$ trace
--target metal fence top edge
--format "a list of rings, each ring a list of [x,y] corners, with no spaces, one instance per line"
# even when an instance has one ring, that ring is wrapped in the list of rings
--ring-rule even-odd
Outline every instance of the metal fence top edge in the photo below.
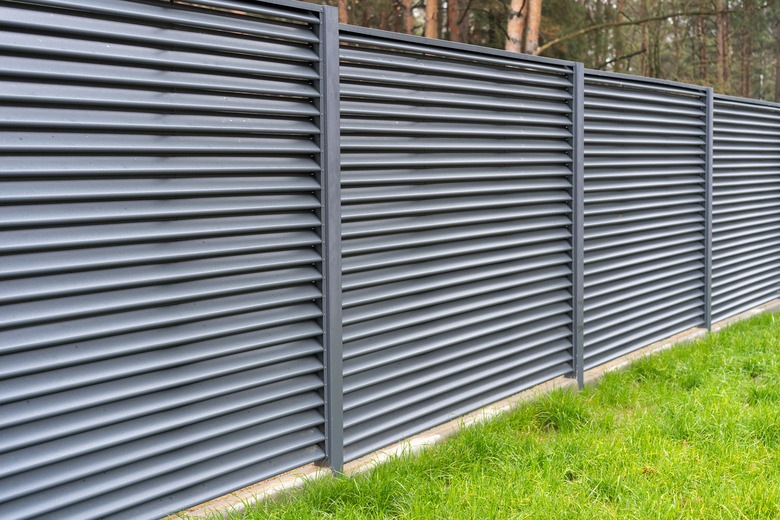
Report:
[[[517,61],[522,61],[564,67],[573,72],[576,62],[536,56],[518,53],[476,45],[411,35],[376,29],[343,24],[339,24],[339,31],[342,32],[401,41],[421,45],[431,46],[456,51],[495,56],[501,58]]]
[[[742,104],[757,105],[769,108],[780,110],[780,103],[754,99],[750,98],[746,98],[715,93],[714,96],[715,101],[725,101],[729,102]]]
[[[228,3],[237,5],[244,4],[253,4],[261,6],[276,7],[282,7],[319,13],[322,13],[326,10],[330,9],[337,10],[337,7],[315,4],[298,0],[189,0],[194,4],[202,3],[207,4],[216,2],[221,3]]]
[[[642,76],[591,69],[585,69],[585,74],[589,76],[596,76],[605,78],[637,83],[647,83],[664,87],[668,87],[680,89],[693,90],[700,93],[705,94],[709,88],[704,86],[696,85],[656,78],[651,78]]]

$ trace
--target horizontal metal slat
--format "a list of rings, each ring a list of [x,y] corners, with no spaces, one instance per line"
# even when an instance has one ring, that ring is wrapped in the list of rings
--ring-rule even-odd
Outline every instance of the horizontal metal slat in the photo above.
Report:
[[[357,254],[425,246],[438,243],[476,239],[497,235],[515,235],[521,232],[560,228],[570,224],[570,220],[565,217],[551,218],[545,219],[526,219],[485,224],[467,225],[415,232],[390,234],[386,236],[379,235],[368,237],[344,239],[341,253],[346,257]]]
[[[730,301],[722,302],[713,305],[713,321],[718,321],[740,313],[776,298],[780,289],[776,284],[774,287],[769,287],[759,291],[752,291],[747,295]]]
[[[564,114],[552,115],[544,112],[522,111],[505,112],[497,109],[492,110],[469,108],[459,108],[455,110],[448,106],[444,107],[408,104],[395,104],[384,102],[359,101],[347,98],[341,101],[341,118],[354,116],[380,118],[419,120],[436,122],[445,121],[500,124],[504,123],[513,124],[559,126],[570,124],[569,118]]]
[[[458,271],[432,275],[421,278],[414,278],[386,284],[378,284],[356,289],[345,288],[342,302],[344,309],[364,304],[373,303],[436,289],[466,284],[477,281],[503,277],[518,273],[539,269],[571,264],[571,257],[567,254],[557,254],[539,256],[494,264],[488,264]]]
[[[250,432],[244,429],[260,425],[267,426],[266,431],[279,428],[268,422],[287,417],[300,424],[300,418],[307,417],[304,423],[308,426],[323,423],[322,415],[312,410],[322,405],[322,400],[313,391],[271,403],[250,408],[167,432],[153,435],[103,450],[91,452],[42,467],[39,460],[36,466],[28,466],[23,469],[24,473],[20,475],[8,466],[4,466],[3,474],[16,474],[16,478],[0,480],[0,500],[4,501],[21,497],[72,481],[148,459],[200,442],[208,441],[221,443],[220,436],[238,432],[245,436]],[[256,434],[252,440],[253,445],[258,442],[268,433],[252,432]]]
[[[704,109],[704,102],[700,97],[671,95],[665,94],[660,91],[655,91],[651,89],[634,90],[628,89],[620,89],[592,83],[600,80],[586,77],[585,92],[586,96],[595,96],[622,101],[628,107],[633,106],[634,102],[654,102],[658,104],[669,106],[692,107],[699,108],[702,112]]]
[[[619,338],[611,340],[607,339],[605,343],[593,343],[585,349],[586,364],[591,358],[609,353],[613,359],[626,353],[648,345],[654,341],[666,338],[693,326],[701,325],[704,321],[703,302],[699,301],[685,306],[687,312],[680,309],[674,309],[636,322],[634,327],[623,330],[618,334]],[[664,331],[662,336],[656,332]],[[680,325],[685,323],[685,327]],[[689,306],[691,310],[687,310]]]
[[[564,90],[571,87],[571,82],[562,74],[549,74],[526,70],[519,70],[508,67],[495,67],[486,62],[491,59],[481,56],[480,60],[486,63],[470,62],[459,62],[436,57],[429,47],[420,49],[428,56],[385,51],[376,49],[358,48],[341,45],[340,50],[340,60],[345,65],[360,65],[366,68],[388,68],[434,74],[453,78],[480,79],[512,84],[527,84],[535,86],[551,86]],[[382,45],[378,39],[368,39],[369,45]],[[403,44],[393,42],[391,50],[402,48]],[[523,62],[509,63],[506,59],[503,63],[523,67]],[[341,42],[355,41],[350,37],[341,36]],[[558,68],[561,73],[567,72],[564,68]]]
[[[322,458],[324,452],[317,446],[324,439],[319,429],[312,428],[307,431],[303,431],[273,439],[261,444],[237,450],[214,460],[197,463],[189,467],[96,497],[89,502],[84,501],[59,509],[56,515],[48,518],[69,518],[89,520],[108,518],[107,514],[120,513],[124,508],[150,509],[154,506],[148,502],[157,499],[163,504],[156,504],[158,514],[168,509],[172,494],[177,491],[190,496],[188,504],[196,505],[198,498],[193,501],[193,497],[203,496],[202,492],[197,493],[192,490],[195,486],[209,480],[216,480],[221,477],[228,481],[241,482],[233,473],[259,465],[262,470],[253,469],[254,477],[243,475],[243,482],[255,482]],[[240,486],[227,487],[223,484],[219,487],[210,487],[218,495]],[[87,519],[82,514],[87,503],[94,515]],[[270,462],[265,468],[261,467],[261,462]],[[276,461],[277,457],[287,461],[283,463]],[[138,518],[131,515],[124,518]],[[295,455],[288,459],[287,455]],[[222,493],[215,490],[222,489]]]
[[[344,344],[344,353],[345,361],[351,358],[386,349],[399,345],[425,339],[429,340],[455,328],[463,328],[468,326],[487,322],[546,305],[560,304],[560,313],[565,313],[571,310],[570,304],[565,303],[571,298],[569,291],[558,291],[550,294],[531,296],[526,295],[520,300],[481,308],[430,323],[426,323],[399,331],[394,331],[381,335],[351,341],[347,340]]]
[[[312,320],[262,328],[262,335],[252,331],[201,341],[196,341],[154,350],[126,353],[106,353],[101,357],[84,355],[76,348],[58,347],[20,352],[3,356],[0,366],[0,379],[25,376],[26,385],[33,386],[37,384],[58,385],[63,388],[81,386],[142,373],[152,369],[162,369],[232,354],[315,337],[323,330]],[[58,377],[54,380],[48,380],[47,371],[57,371]]]
[[[307,193],[290,195],[282,194],[258,196],[151,200],[114,201],[110,202],[87,202],[11,205],[0,207],[0,228],[56,226],[98,222],[105,223],[112,221],[129,221],[149,219],[159,220],[181,218],[195,218],[210,215],[223,216],[316,209],[320,204],[315,195]]]
[[[374,285],[412,279],[420,277],[434,275],[502,262],[505,262],[560,253],[567,253],[571,250],[568,241],[557,241],[549,244],[540,244],[533,247],[505,248],[460,256],[447,256],[443,258],[406,265],[393,266],[388,268],[379,268],[366,272],[344,273],[343,286],[345,290],[367,287]]]
[[[406,250],[398,250],[345,257],[342,262],[343,270],[345,274],[369,270],[379,269],[413,263],[427,262],[456,255],[472,255],[478,253],[485,253],[502,249],[507,253],[509,249],[516,250],[522,246],[528,250],[523,256],[531,254],[545,254],[559,250],[558,243],[569,238],[569,231],[565,229],[553,229],[525,232],[497,237],[478,238],[450,243],[445,245],[438,244],[413,248]],[[425,267],[417,265],[413,268]]]
[[[404,102],[411,100],[427,107],[439,105],[447,107],[452,110],[456,110],[461,107],[468,107],[510,111],[537,112],[567,114],[571,112],[571,108],[567,103],[544,100],[530,97],[526,98],[503,96],[498,99],[494,96],[459,92],[452,92],[448,89],[444,90],[436,90],[430,85],[423,88],[402,88],[397,85],[389,85],[385,82],[381,86],[356,83],[342,82],[340,89],[340,95],[342,99],[353,99]]]
[[[362,152],[375,150],[382,153],[402,151],[451,152],[459,153],[466,152],[505,152],[509,150],[516,152],[520,151],[533,152],[567,151],[571,150],[571,145],[564,140],[545,139],[528,137],[521,139],[514,139],[507,136],[501,139],[494,139],[479,137],[470,137],[466,139],[451,137],[403,137],[395,135],[383,136],[343,135],[340,142],[342,153],[349,153],[355,151]]]
[[[700,327],[703,323],[702,318],[697,314],[691,313],[667,320],[660,324],[644,329],[643,334],[635,334],[630,337],[628,342],[623,344],[610,345],[595,352],[589,353],[587,349],[585,355],[585,370],[603,364],[639,349],[670,337],[694,327]]]
[[[6,178],[23,178],[44,177],[48,179],[97,178],[124,178],[131,176],[213,175],[250,174],[257,175],[270,173],[276,175],[289,172],[308,173],[315,173],[319,171],[319,165],[312,157],[302,156],[274,157],[272,161],[258,161],[257,157],[236,155],[228,157],[210,156],[191,157],[187,156],[104,156],[96,155],[74,156],[63,155],[61,156],[10,156],[4,157],[2,176]]]
[[[178,4],[174,10],[167,6],[160,6],[153,4],[127,4],[119,0],[36,0],[36,3],[48,6],[75,9],[89,13],[119,16],[141,21],[162,21],[168,23],[176,23],[188,26],[225,30],[247,31],[250,35],[256,27],[257,19],[253,17],[251,21],[239,18],[223,16],[217,19],[213,16],[222,14],[219,9],[229,9],[241,6],[243,13],[250,13],[267,17],[318,24],[319,20],[316,14],[299,8],[289,9],[278,6],[270,7],[263,5],[244,6],[236,2],[217,0],[199,0],[198,4]],[[305,41],[316,41],[309,31],[293,24],[276,23],[280,30],[288,27],[288,32],[277,36],[294,39],[292,35],[297,33],[310,35]],[[206,15],[201,9],[215,6],[217,10],[208,10]]]
[[[468,390],[449,400],[449,406],[430,406],[422,408],[415,418],[403,416],[399,419],[395,417],[392,424],[380,424],[376,420],[363,426],[361,437],[365,440],[352,442],[345,447],[345,460],[352,460],[392,443],[397,439],[407,437],[477,409],[570,372],[572,367],[566,363],[558,363],[549,368],[529,372],[523,377],[502,379],[498,386],[492,386],[484,392],[481,383],[470,384]]]
[[[207,441],[190,445],[170,454],[166,454],[129,465],[120,467],[41,491],[34,495],[20,498],[12,501],[6,506],[22,511],[26,514],[41,514],[52,508],[62,508],[74,505],[85,500],[99,498],[106,493],[124,491],[146,480],[155,478],[170,487],[172,479],[160,476],[176,471],[185,471],[195,464],[206,464],[222,456],[238,453],[264,459],[271,458],[272,454],[258,450],[258,443],[278,441],[289,435],[301,436],[302,431],[308,433],[309,445],[316,444],[317,439],[322,440],[322,435],[316,427],[324,421],[317,412],[309,412],[248,428],[247,430],[225,434],[216,442]],[[291,450],[308,445],[295,443],[287,449]],[[190,476],[192,481],[204,476],[198,474]],[[216,471],[225,472],[224,467]]]
[[[7,231],[0,230],[0,253],[26,253],[36,251],[86,247],[115,246],[121,244],[129,245],[159,241],[190,239],[200,237],[205,238],[244,234],[256,232],[307,229],[319,226],[321,221],[311,212],[251,215],[239,217],[216,217],[195,219],[170,220],[159,226],[150,226],[148,222],[118,223],[74,226],[67,228],[57,227],[37,229],[23,229]],[[4,272],[14,272],[15,266],[3,266]]]
[[[408,232],[421,232],[425,230],[448,228],[525,219],[531,228],[538,222],[563,218],[570,212],[567,204],[553,203],[548,204],[511,206],[506,208],[472,209],[468,211],[458,212],[437,213],[396,218],[392,217],[380,219],[347,221],[342,223],[342,235],[346,241],[351,241],[357,238],[384,235],[404,234]]]
[[[656,313],[672,308],[679,312],[698,307],[702,305],[703,291],[700,284],[693,284],[693,288],[681,287],[677,290],[667,289],[666,295],[657,294],[636,299],[619,312],[614,312],[610,314],[592,315],[586,320],[588,331],[586,335],[588,341],[594,344],[621,335],[627,331],[635,328],[634,324],[641,318],[652,319]]]
[[[375,418],[384,421],[385,427],[392,425],[392,419],[410,420],[416,415],[424,415],[427,410],[415,409],[414,405],[432,398],[444,394],[435,404],[429,403],[427,407],[442,407],[456,400],[462,400],[468,397],[471,383],[479,384],[483,391],[505,384],[510,380],[516,380],[527,376],[534,372],[540,372],[552,367],[570,362],[571,358],[571,344],[564,341],[560,341],[551,345],[526,352],[521,352],[507,359],[503,359],[464,373],[462,367],[451,369],[451,374],[442,374],[439,379],[433,379],[440,374],[434,374],[408,382],[402,394],[395,389],[388,389],[386,395],[366,396],[363,402],[356,400],[350,403],[345,403],[345,444],[355,443],[366,435],[358,426]]]
[[[681,276],[685,279],[698,279],[703,278],[703,255],[699,253],[690,253],[686,255],[679,255],[664,261],[648,262],[646,266],[641,264],[632,268],[617,270],[613,272],[608,271],[601,275],[588,274],[585,278],[585,285],[589,291],[589,295],[584,307],[588,310],[596,309],[602,305],[608,305],[624,299],[629,299],[642,292],[646,292],[648,287],[663,288],[670,284],[670,279],[677,279]]]
[[[308,374],[256,387],[238,388],[233,392],[207,398],[149,415],[144,415],[112,423],[65,436],[34,439],[31,443],[25,438],[19,438],[16,443],[4,443],[4,452],[0,458],[9,475],[24,468],[46,468],[48,465],[122,446],[131,442],[140,442],[142,446],[147,438],[161,434],[175,437],[177,431],[204,423],[204,432],[208,433],[208,425],[222,423],[222,427],[231,427],[221,419],[232,414],[243,415],[262,406],[271,405],[298,396],[317,396],[317,392],[322,386],[322,379],[315,374]],[[125,453],[124,457],[133,457],[133,453]]]
[[[318,191],[321,187],[313,177],[306,175],[269,175],[267,176],[221,177],[217,183],[210,179],[197,178],[143,179],[122,178],[81,180],[73,179],[69,180],[13,181],[0,181],[0,201],[7,203],[35,203],[69,201],[67,202],[133,199],[143,198],[164,199],[169,197],[184,198],[201,196],[240,195],[311,191]]]
[[[93,383],[109,381],[103,385],[115,398],[123,392],[130,396],[198,381],[307,356],[321,354],[322,347],[315,337],[278,345],[272,344],[262,348],[227,354],[202,361],[181,359],[162,365],[155,363],[151,356],[136,356],[136,363],[139,358],[153,362],[146,366],[143,372],[126,365],[127,358],[120,358],[111,371],[115,380],[109,374],[95,373],[109,365],[106,361],[51,371],[45,375],[32,374],[0,381],[2,392],[0,403],[8,403],[78,388],[84,388]],[[151,373],[163,369],[165,374]],[[83,405],[89,404],[86,400],[82,400]],[[76,396],[84,392],[73,392]],[[90,387],[90,391],[98,389]]]
[[[206,258],[211,260],[206,264],[200,264],[200,268],[206,268],[202,275],[238,273],[251,270],[248,263],[241,267],[241,258],[257,263],[256,267],[282,265],[268,260],[281,255],[273,250],[298,250],[299,257],[309,257],[313,252],[299,249],[319,244],[321,239],[315,232],[307,230],[286,232],[203,238],[198,240],[182,240],[159,243],[133,244],[91,248],[88,259],[80,249],[59,249],[55,258],[47,251],[4,256],[4,261],[0,262],[0,278],[12,278],[3,282],[3,291],[0,300],[15,299],[38,295],[53,295],[74,290],[69,281],[74,280],[79,287],[97,287],[108,288],[133,282],[134,276],[117,276],[118,280],[101,278],[101,269],[126,269],[121,273],[133,273],[134,266],[158,263],[155,273],[146,272],[150,281],[173,281],[183,278],[196,278],[196,274],[187,271],[188,261]],[[179,263],[174,268],[164,265],[165,261]],[[219,256],[233,256],[229,259],[217,260]],[[56,284],[46,284],[47,280],[56,280]],[[90,271],[89,277],[78,271]],[[37,280],[20,277],[37,276]],[[261,257],[251,254],[265,252]]]
[[[646,244],[651,243],[655,240],[693,233],[704,232],[704,224],[698,223],[685,224],[674,226],[668,226],[663,229],[661,224],[654,228],[648,229],[634,229],[633,226],[626,226],[627,228],[624,235],[599,238],[592,238],[588,240],[584,249],[588,257],[592,252],[606,249],[621,248],[631,244],[639,243]]]
[[[309,266],[300,268],[209,278],[163,285],[155,285],[146,279],[141,282],[150,285],[98,293],[88,292],[90,288],[74,287],[80,294],[69,293],[64,291],[48,304],[41,302],[41,295],[19,294],[24,301],[6,304],[4,327],[39,324],[87,315],[94,315],[155,306],[170,305],[199,300],[281,288],[312,283],[320,280],[322,276],[317,270]],[[0,281],[0,289],[5,284]]]
[[[571,200],[571,195],[563,190],[558,191],[540,191],[512,193],[500,197],[483,195],[468,195],[439,199],[428,199],[421,201],[399,201],[353,204],[346,204],[342,213],[342,217],[345,221],[390,216],[395,217],[405,215],[425,215],[429,213],[451,211],[458,211],[476,208],[486,209],[491,208],[498,208],[526,204],[537,204],[547,202],[566,202]]]
[[[161,381],[151,381],[162,388],[155,392],[152,399],[140,389],[118,388],[114,395],[123,398],[120,402],[113,399],[110,391],[114,386],[110,383],[104,383],[94,388],[70,390],[46,396],[31,398],[26,401],[0,405],[2,413],[2,427],[6,429],[8,437],[0,441],[2,451],[33,445],[144,416],[160,413],[201,400],[212,398],[293,378],[321,372],[323,364],[314,357],[310,356],[251,369],[189,384],[167,388]],[[98,390],[106,392],[101,395],[94,394]],[[103,406],[110,402],[112,406]]]
[[[516,274],[511,274],[500,278],[488,279],[430,291],[424,294],[417,294],[410,296],[402,296],[397,298],[351,308],[345,308],[343,312],[343,322],[345,326],[394,314],[398,319],[404,313],[412,310],[450,303],[482,295],[487,293],[498,294],[502,291],[524,285],[557,279],[564,280],[571,275],[571,267],[557,266]]]
[[[565,306],[555,304],[518,313],[509,320],[490,321],[473,326],[453,330],[422,341],[412,342],[391,348],[347,359],[344,365],[345,385],[345,392],[350,392],[357,389],[391,379],[387,374],[397,363],[406,360],[411,362],[419,357],[441,350],[449,351],[452,347],[467,352],[472,348],[483,349],[511,341],[542,334],[546,337],[552,333],[558,340],[562,329],[570,325],[571,319]]]
[[[155,26],[89,16],[89,22],[85,24],[83,16],[71,14],[67,11],[47,12],[40,10],[18,9],[12,4],[8,7],[0,6],[1,27],[8,30],[65,35],[74,38],[129,43],[140,45],[213,53],[221,52],[231,54],[262,56],[290,60],[316,61],[319,57],[308,46],[291,44],[289,38],[295,34],[289,30],[283,36],[277,27],[257,20],[249,31],[240,33],[242,37],[224,30],[218,31],[201,30],[196,33],[180,29],[162,18]],[[315,35],[301,30],[296,33],[309,40]],[[268,40],[268,36],[285,38]],[[160,31],[161,26],[165,28],[164,32]]]
[[[517,352],[528,350],[568,338],[571,333],[564,320],[557,320],[563,323],[554,329],[550,327],[548,331],[534,333],[539,327],[515,327],[507,333],[497,334],[444,349],[437,349],[425,354],[419,354],[411,358],[396,357],[392,365],[378,367],[345,376],[345,393],[351,396],[355,392],[371,387],[377,388],[382,387],[384,392],[397,390],[400,379],[413,374],[427,378],[433,373],[441,373],[442,369],[448,367],[447,373],[452,373],[453,368],[451,363],[456,362],[455,367],[462,367],[465,362],[470,369],[509,356]],[[366,400],[379,399],[374,395]]]
[[[450,92],[465,92],[490,95],[495,99],[499,97],[532,98],[562,100],[571,99],[571,93],[564,89],[546,87],[530,84],[509,83],[486,80],[459,78],[455,83],[449,77],[423,72],[412,73],[388,67],[357,67],[344,62],[340,68],[340,74],[342,85],[366,84],[387,85],[441,89]]]
[[[515,192],[521,193],[557,189],[570,189],[571,185],[566,179],[560,178],[546,179],[508,180],[498,183],[487,181],[435,183],[417,184],[400,184],[392,186],[383,186],[380,191],[373,187],[349,187],[342,190],[342,203],[348,205],[360,202],[389,202],[399,200],[410,200],[461,196],[465,194],[471,196],[481,194],[503,194]]]
[[[37,57],[45,56],[62,60],[71,60],[75,62],[92,61],[96,56],[100,56],[102,60],[129,67],[144,67],[160,69],[174,69],[178,68],[216,75],[242,74],[247,75],[256,74],[257,59],[174,50],[167,50],[162,53],[156,48],[119,43],[111,43],[109,52],[104,42],[72,38],[65,36],[52,36],[41,34],[29,34],[22,32],[15,32],[13,38],[0,41],[0,51],[9,54]],[[268,59],[263,61],[264,65],[263,75],[308,80],[314,80],[319,76],[310,64],[302,62],[285,62]]]
[[[495,290],[486,295],[480,294],[464,300],[446,301],[423,311],[409,312],[388,317],[381,317],[355,323],[346,323],[343,329],[343,341],[348,342],[378,336],[382,334],[396,332],[404,334],[406,329],[419,325],[488,307],[496,306],[521,299],[529,299],[534,297],[547,298],[557,298],[560,290],[570,288],[570,282],[564,278],[559,278],[530,283],[501,290]],[[523,282],[527,282],[528,278],[523,278]]]
[[[425,121],[410,121],[398,120],[389,125],[383,120],[378,120],[342,117],[340,123],[342,143],[354,135],[370,135],[393,136],[405,135],[418,136],[455,136],[462,137],[483,138],[490,136],[501,138],[513,137],[569,139],[572,133],[565,127],[545,126],[527,124],[503,124],[499,126],[492,124],[460,123],[456,121],[444,123]],[[485,175],[491,172],[480,172]]]

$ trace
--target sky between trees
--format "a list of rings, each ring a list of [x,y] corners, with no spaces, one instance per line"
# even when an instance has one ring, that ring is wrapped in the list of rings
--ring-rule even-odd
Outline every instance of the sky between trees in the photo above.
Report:
[[[590,68],[635,74],[714,87],[719,93],[780,102],[780,0],[371,0],[318,0],[339,7],[340,22],[357,25],[583,62]]]

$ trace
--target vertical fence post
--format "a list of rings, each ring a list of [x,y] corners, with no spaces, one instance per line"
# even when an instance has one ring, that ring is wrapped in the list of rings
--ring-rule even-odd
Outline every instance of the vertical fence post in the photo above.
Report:
[[[323,10],[319,33],[320,67],[320,148],[322,173],[320,178],[322,207],[320,216],[323,233],[322,252],[323,267],[322,271],[324,352],[323,357],[324,372],[325,464],[335,473],[342,473],[344,458],[343,429],[343,360],[342,356],[341,255],[340,157],[339,90],[339,40],[337,8],[325,6]]]
[[[572,188],[571,192],[572,224],[571,228],[572,264],[572,318],[573,372],[572,376],[576,379],[578,387],[582,388],[584,384],[584,229],[584,65],[576,62],[574,66],[572,98]]]
[[[712,88],[706,88],[705,124],[705,143],[705,227],[704,256],[705,260],[704,279],[704,317],[705,327],[710,331],[712,326],[712,253],[713,243],[712,239],[713,217],[713,148],[714,104],[714,93]]]

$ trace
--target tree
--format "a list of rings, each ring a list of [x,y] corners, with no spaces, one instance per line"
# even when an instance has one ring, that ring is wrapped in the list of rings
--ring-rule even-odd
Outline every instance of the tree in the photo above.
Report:
[[[413,13],[412,0],[402,0],[402,11],[403,29],[406,34],[412,34],[414,29],[414,18]]]
[[[523,47],[523,38],[526,20],[525,19],[526,13],[525,4],[525,0],[511,0],[511,2],[507,25],[507,35],[505,49],[508,51],[521,52]]]
[[[348,10],[348,0],[338,0],[339,22],[345,24],[349,23]]]
[[[426,0],[426,16],[424,32],[424,36],[430,38],[438,38],[439,34],[438,4],[438,0]]]
[[[525,53],[534,55],[537,53],[541,18],[542,4],[542,0],[526,0],[527,4],[526,30],[525,39]]]
[[[459,0],[448,0],[447,17],[447,22],[450,41],[461,41],[460,28],[459,19],[460,21],[459,6]]]

